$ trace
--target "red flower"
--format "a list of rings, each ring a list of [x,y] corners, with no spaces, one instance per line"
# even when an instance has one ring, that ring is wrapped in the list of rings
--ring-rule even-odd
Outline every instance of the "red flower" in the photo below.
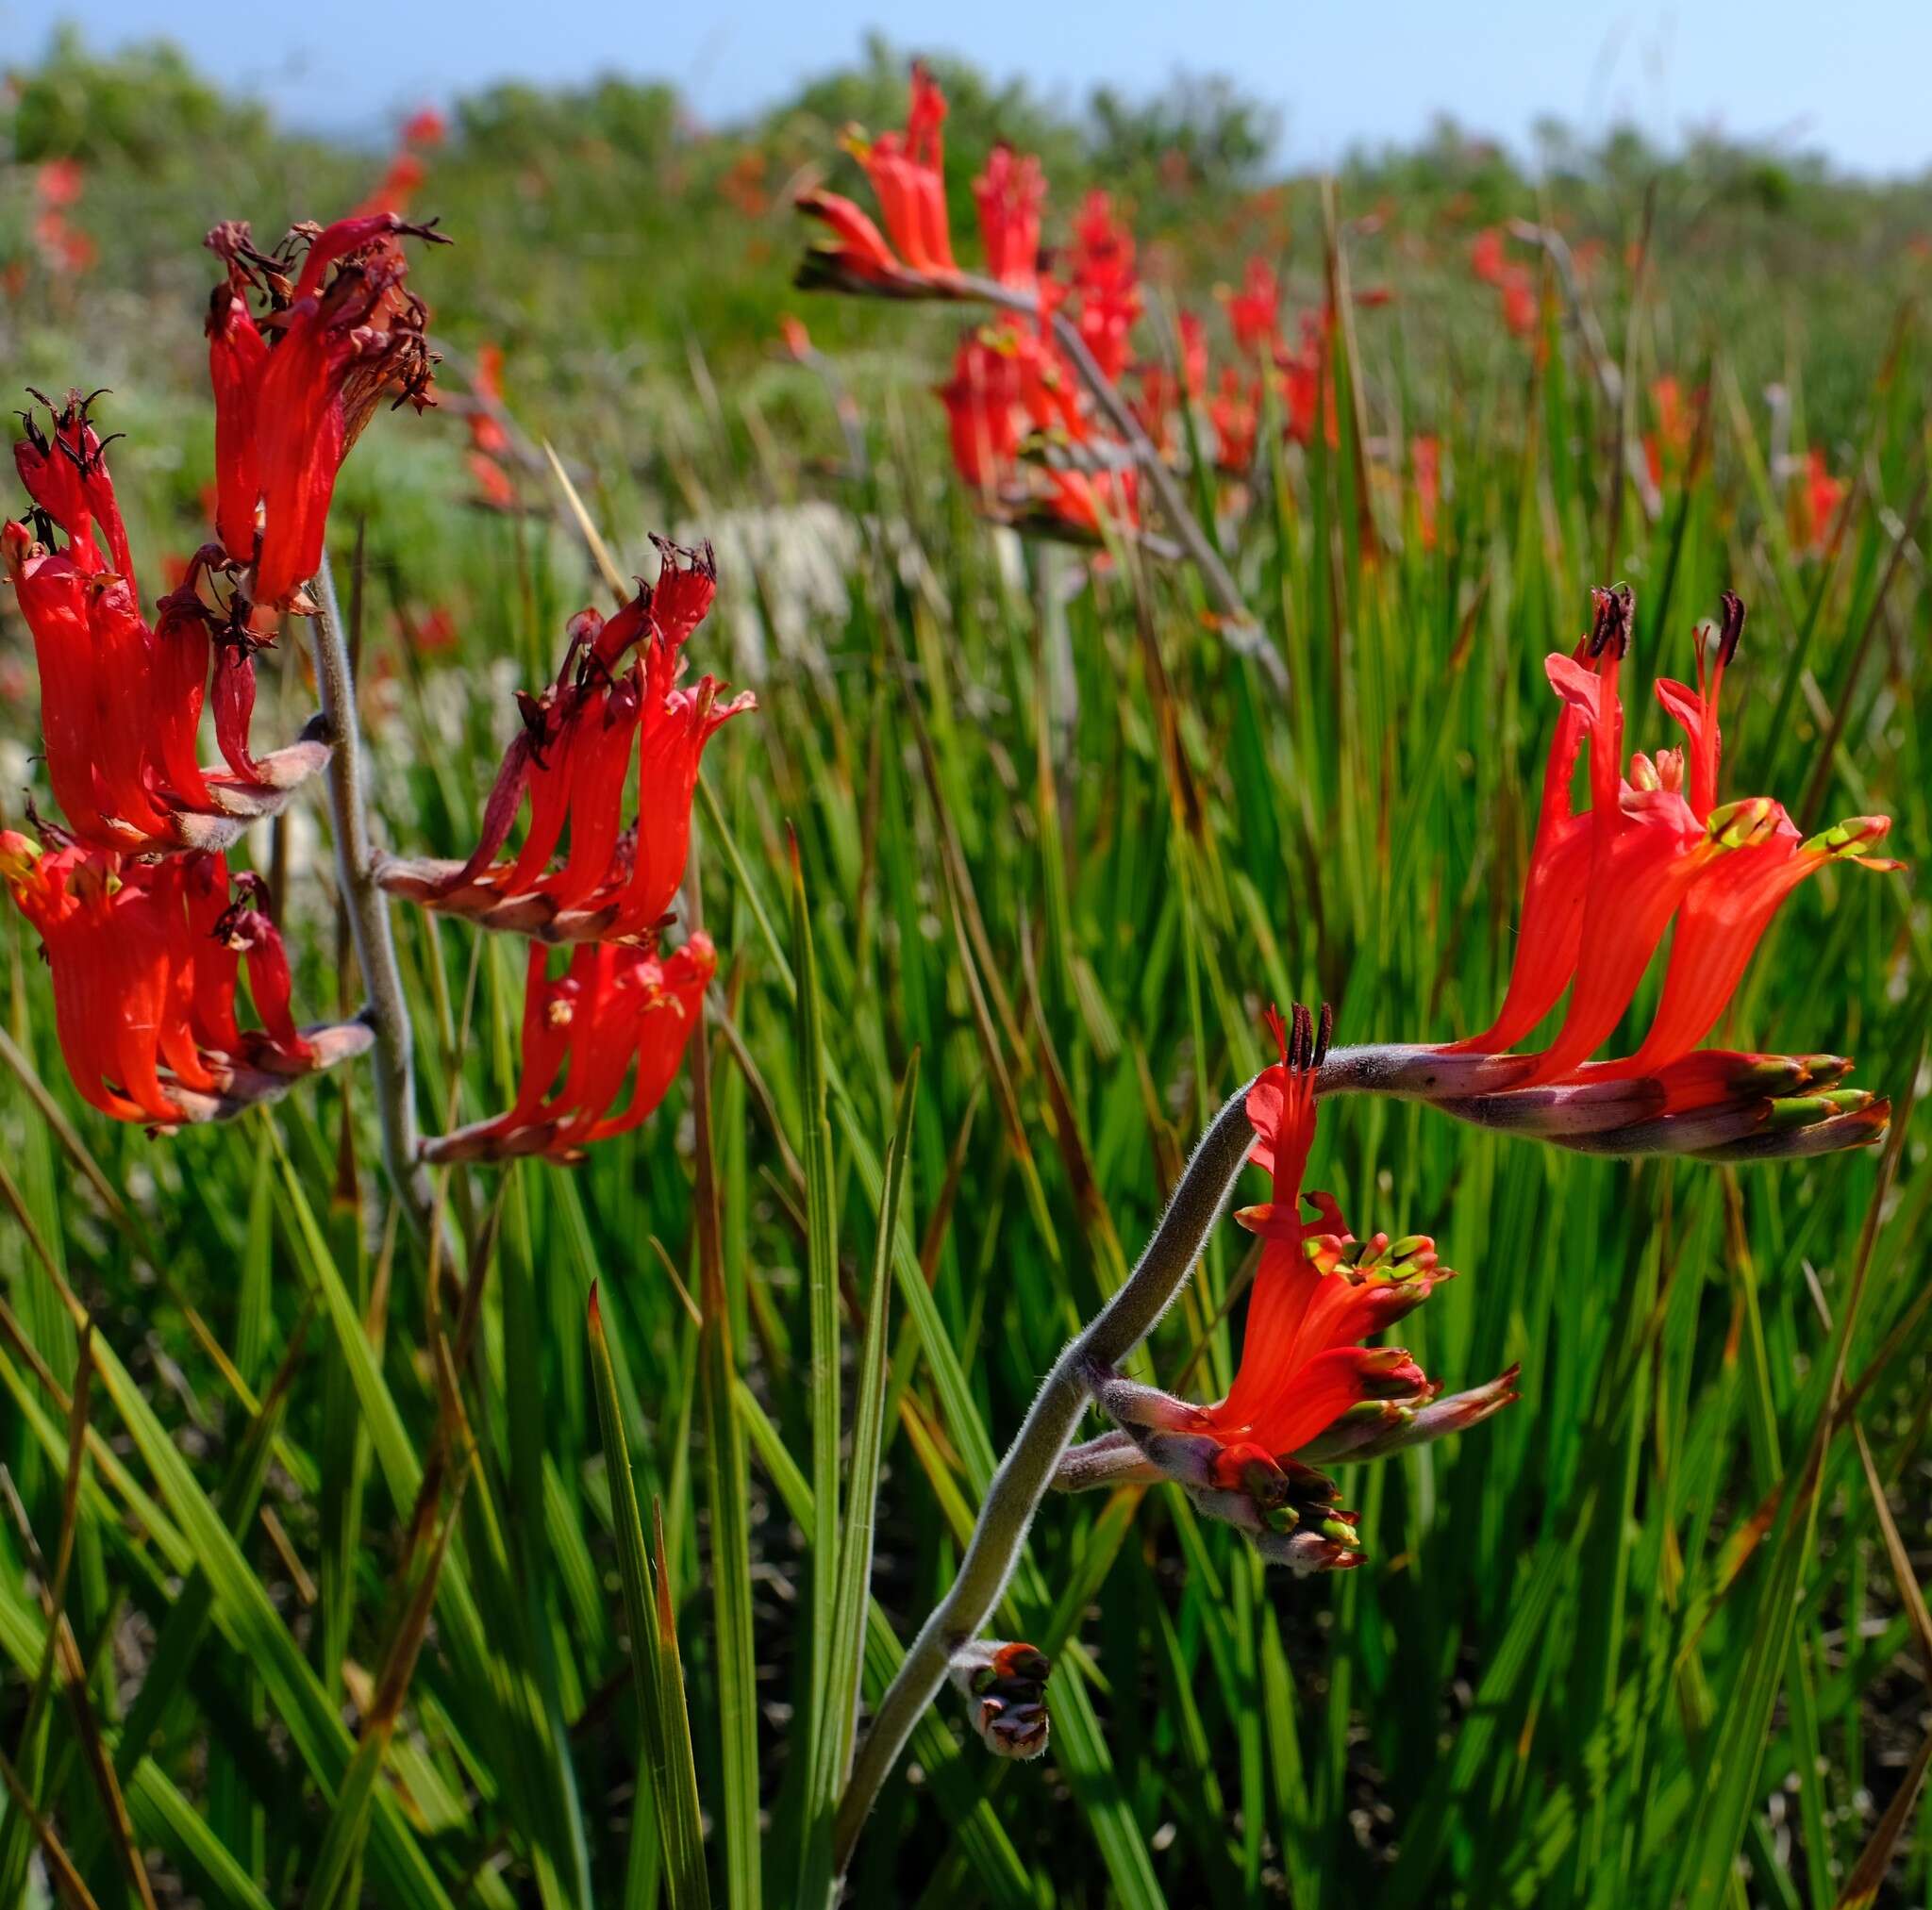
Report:
[[[799,209],[829,225],[834,243],[813,247],[800,268],[799,284],[918,296],[941,292],[958,273],[952,252],[944,187],[941,127],[947,108],[941,91],[920,63],[914,63],[906,131],[884,133],[869,143],[856,136],[847,142],[874,186],[888,237],[851,200],[815,190],[797,197]]]
[[[71,158],[61,158],[42,162],[35,172],[35,193],[40,204],[46,208],[64,208],[76,203],[81,196],[85,179],[85,170],[78,161]]]
[[[1238,292],[1221,290],[1237,347],[1244,353],[1257,357],[1266,356],[1278,341],[1280,326],[1280,289],[1275,273],[1264,258],[1250,258],[1245,269],[1242,290]]]
[[[1441,493],[1441,450],[1439,439],[1429,434],[1417,434],[1410,440],[1411,471],[1416,495],[1420,539],[1424,550],[1435,550],[1438,540],[1438,516]]]
[[[1177,321],[1180,343],[1182,383],[1190,398],[1198,400],[1205,394],[1208,381],[1208,357],[1205,325],[1196,314],[1182,312]]]
[[[1288,438],[1304,445],[1311,443],[1319,411],[1322,418],[1325,442],[1332,451],[1339,443],[1339,413],[1330,347],[1333,329],[1332,314],[1324,310],[1319,318],[1311,312],[1301,315],[1302,342],[1293,352],[1280,340],[1274,345],[1274,358],[1286,417],[1285,428]]]
[[[1844,494],[1844,483],[1830,473],[1823,449],[1813,448],[1807,455],[1803,486],[1795,494],[1792,509],[1793,538],[1803,550],[1815,553],[1823,550]]]
[[[1500,288],[1503,284],[1508,270],[1502,229],[1491,226],[1478,233],[1471,247],[1471,268],[1476,278],[1485,283]]]
[[[247,821],[279,807],[295,783],[319,767],[328,752],[320,742],[302,743],[259,761],[249,751],[254,642],[232,613],[222,617],[203,606],[197,590],[218,551],[197,554],[181,588],[163,599],[153,628],[141,616],[127,540],[98,438],[79,393],[72,393],[42,428],[28,412],[14,459],[34,504],[41,539],[23,522],[0,527],[0,555],[34,641],[42,689],[44,753],[51,785],[74,835],[96,848],[134,852],[225,846]],[[196,756],[198,728],[213,650],[215,730],[229,773],[203,769]],[[50,544],[56,526],[68,534],[64,550]]]
[[[58,1037],[75,1086],[88,1103],[113,1118],[168,1126],[232,1112],[296,1077],[366,1047],[369,1033],[360,1026],[298,1031],[291,1013],[289,968],[280,935],[261,909],[258,877],[230,878],[222,855],[197,855],[134,863],[73,843],[46,849],[8,830],[0,834],[0,870],[17,905],[39,932],[51,972]],[[243,962],[261,1029],[242,1031],[237,1020],[237,986]]]
[[[438,234],[384,210],[345,219],[321,231],[297,230],[275,256],[255,251],[246,224],[216,226],[206,241],[228,268],[212,295],[207,325],[216,412],[217,530],[230,559],[251,571],[243,590],[248,601],[268,609],[307,609],[304,588],[320,565],[328,510],[340,464],[386,390],[422,409],[431,403],[432,360],[424,336],[427,309],[405,287],[404,235],[437,240]],[[251,291],[264,295],[268,307],[258,320],[248,305]],[[293,255],[305,246],[298,273]]]
[[[1437,1389],[1404,1351],[1397,1348],[1366,1348],[1357,1343],[1412,1312],[1451,1271],[1440,1266],[1431,1241],[1417,1236],[1391,1256],[1385,1235],[1365,1244],[1355,1239],[1331,1196],[1302,1192],[1302,1178],[1316,1130],[1315,1074],[1327,1046],[1328,1015],[1317,1031],[1305,1008],[1296,1007],[1293,1038],[1275,1010],[1268,1018],[1282,1058],[1258,1077],[1247,1095],[1248,1115],[1257,1138],[1253,1156],[1273,1180],[1274,1200],[1238,1213],[1239,1222],[1262,1239],[1236,1378],[1225,1400],[1205,1410],[1205,1429],[1229,1448],[1251,1444],[1274,1457],[1296,1454],[1362,1400],[1426,1401]],[[1305,1202],[1321,1217],[1312,1224],[1300,1218]]]
[[[539,942],[530,948],[522,1033],[521,1077],[516,1102],[505,1114],[427,1142],[423,1152],[430,1161],[475,1160],[535,1154],[564,1162],[580,1160],[589,1145],[636,1128],[658,1106],[675,1076],[717,961],[711,941],[701,931],[672,955],[662,957],[641,945],[601,941],[575,948],[566,974],[554,980],[548,975],[548,951]],[[631,1092],[622,1112],[608,1112],[630,1074]]]
[[[1886,818],[1856,818],[1805,842],[1780,805],[1766,796],[1719,804],[1719,692],[1744,627],[1744,606],[1728,592],[1714,655],[1707,661],[1700,638],[1697,688],[1660,679],[1658,699],[1686,730],[1688,750],[1634,756],[1622,771],[1623,711],[1616,682],[1629,635],[1630,593],[1599,591],[1593,638],[1574,657],[1551,656],[1546,667],[1564,706],[1552,746],[1509,988],[1495,1024],[1445,1052],[1496,1054],[1514,1046],[1570,988],[1569,1005],[1555,1039],[1508,1084],[1514,1089],[1663,1074],[1687,1056],[1722,1016],[1764,930],[1791,888],[1829,861],[1846,859],[1887,871],[1902,865],[1868,855],[1890,826]],[[1642,1045],[1624,1061],[1582,1066],[1616,1027],[1673,920],[1676,923],[1659,1007]],[[1591,806],[1572,814],[1568,786],[1586,731],[1591,744]]]
[[[1131,358],[1130,332],[1141,312],[1141,298],[1135,269],[1135,246],[1130,231],[1114,214],[1108,194],[1091,191],[1075,222],[1070,277],[1074,319],[1079,334],[1108,380],[1118,384]]]
[[[1534,276],[1528,270],[1506,257],[1503,229],[1491,226],[1479,234],[1471,247],[1471,265],[1475,277],[1499,291],[1505,324],[1515,336],[1527,336],[1536,328],[1537,300]]]
[[[1538,307],[1534,278],[1521,267],[1512,267],[1502,288],[1502,303],[1505,324],[1515,337],[1527,337],[1535,331],[1538,316]]]
[[[749,692],[724,703],[714,677],[681,686],[682,647],[708,611],[716,588],[710,549],[689,551],[659,540],[664,564],[656,587],[645,587],[609,621],[589,608],[571,621],[569,646],[558,679],[537,698],[520,693],[525,729],[508,749],[486,806],[480,842],[460,867],[392,860],[381,872],[385,887],[428,905],[550,940],[649,937],[659,926],[683,877],[699,762],[708,738],[731,717],[756,706]],[[531,820],[522,848],[512,859],[497,860],[527,795]],[[637,808],[630,826],[624,826],[624,785],[634,755],[637,761]],[[641,652],[620,675],[618,665],[634,645]],[[569,845],[559,867],[551,867],[568,828]]]
[[[1230,365],[1223,369],[1220,392],[1208,403],[1208,417],[1216,437],[1216,462],[1221,470],[1234,475],[1244,475],[1252,469],[1259,419],[1254,396],[1248,390],[1241,372]]]
[[[1096,1400],[1128,1431],[1141,1457],[1101,1440],[1065,1455],[1060,1483],[1070,1487],[1106,1483],[1143,1464],[1189,1487],[1203,1509],[1244,1527],[1263,1554],[1305,1571],[1351,1568],[1362,1561],[1352,1516],[1334,1506],[1335,1488],[1311,1464],[1338,1457],[1374,1457],[1475,1423],[1514,1400],[1514,1368],[1476,1390],[1444,1399],[1405,1349],[1358,1343],[1403,1320],[1449,1277],[1427,1237],[1355,1238],[1332,1195],[1303,1192],[1302,1180],[1316,1128],[1316,1077],[1325,1055],[1331,1021],[1325,1008],[1319,1025],[1298,1005],[1290,1029],[1272,1008],[1268,1020],[1283,1058],[1257,1078],[1245,1101],[1256,1139],[1251,1158],[1272,1176],[1274,1199],[1235,1216],[1262,1240],[1235,1380],[1224,1400],[1200,1408],[1108,1372],[1093,1374]]]
[[[1035,283],[1040,251],[1041,209],[1047,187],[1037,157],[1016,155],[1003,142],[991,152],[985,172],[973,183],[989,275],[1004,284],[1024,289]]]

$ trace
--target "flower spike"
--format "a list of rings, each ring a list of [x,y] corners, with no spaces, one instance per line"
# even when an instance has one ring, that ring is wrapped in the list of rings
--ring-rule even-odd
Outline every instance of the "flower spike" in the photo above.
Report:
[[[1199,1407],[1105,1370],[1088,1374],[1095,1403],[1121,1430],[1064,1454],[1056,1482],[1067,1490],[1159,1476],[1182,1485],[1203,1510],[1246,1531],[1265,1555],[1303,1571],[1345,1569],[1361,1561],[1353,1516],[1335,1506],[1335,1487],[1308,1462],[1359,1446],[1389,1452],[1475,1423],[1513,1399],[1514,1370],[1430,1414],[1439,1388],[1403,1348],[1358,1343],[1403,1319],[1452,1275],[1426,1236],[1356,1237],[1332,1195],[1303,1190],[1303,1176],[1315,1134],[1317,1086],[1329,1054],[1334,1016],[1295,1005],[1287,1019],[1272,1007],[1265,1018],[1281,1057],[1250,1086],[1245,1107],[1256,1137],[1250,1158],[1272,1176],[1274,1198],[1234,1217],[1262,1241],[1234,1385],[1222,1402]]]
[[[132,862],[74,842],[46,847],[14,831],[0,831],[0,871],[15,904],[40,935],[52,977],[57,1034],[75,1088],[100,1112],[166,1133],[184,1123],[225,1119],[282,1093],[300,1077],[365,1051],[372,1032],[359,1021],[298,1029],[291,1013],[289,966],[280,935],[263,910],[258,877],[232,878],[219,854]],[[244,962],[260,1030],[239,1025],[237,987]]]
[[[589,608],[571,621],[559,677],[538,695],[518,692],[523,727],[507,753],[486,803],[478,845],[466,861],[389,858],[378,868],[378,880],[391,892],[491,927],[555,942],[652,938],[663,922],[683,878],[700,759],[711,736],[730,719],[757,706],[750,691],[727,700],[709,674],[685,685],[683,648],[709,609],[716,590],[716,566],[709,545],[689,550],[658,539],[661,573],[608,620]],[[500,859],[527,798],[529,827],[515,857]],[[634,756],[637,763],[635,816],[625,823],[625,783]],[[559,866],[551,867],[568,830],[569,847]]]
[[[217,527],[247,602],[263,612],[312,610],[305,588],[321,563],[325,528],[340,465],[384,395],[422,409],[430,405],[434,358],[425,339],[428,309],[406,287],[405,237],[447,243],[434,229],[385,209],[354,215],[325,228],[296,227],[273,254],[257,250],[247,224],[225,221],[206,241],[226,270],[211,295],[207,328],[216,414]]]
[[[225,849],[252,820],[279,811],[292,789],[325,764],[329,751],[318,729],[290,747],[257,758],[249,747],[254,648],[234,598],[224,606],[214,586],[229,568],[218,546],[197,552],[179,589],[161,600],[152,627],[142,616],[123,523],[100,439],[88,413],[93,400],[72,391],[59,407],[42,398],[49,421],[44,428],[28,410],[14,459],[33,503],[33,521],[0,523],[0,558],[34,642],[42,690],[42,724],[49,782],[75,837],[99,850],[132,854]],[[197,761],[198,722],[210,694],[225,769]]]
[[[1696,635],[1696,686],[1660,679],[1657,698],[1686,731],[1687,749],[1623,759],[1618,669],[1628,648],[1634,605],[1627,587],[1593,591],[1591,634],[1573,656],[1550,656],[1546,670],[1561,703],[1508,989],[1497,1020],[1485,1032],[1438,1050],[1391,1050],[1350,1059],[1346,1086],[1416,1094],[1465,1118],[1600,1153],[1690,1153],[1705,1158],[1772,1158],[1864,1144],[1883,1134],[1887,1104],[1863,1096],[1856,1106],[1775,1089],[1769,1080],[1726,1079],[1718,1099],[1686,1106],[1679,1097],[1685,1069],[1727,1058],[1694,1052],[1722,1018],[1778,906],[1807,876],[1838,860],[1890,872],[1904,865],[1873,852],[1890,827],[1886,817],[1856,817],[1806,840],[1772,797],[1721,801],[1720,692],[1745,629],[1745,605],[1726,590],[1714,636],[1706,625]],[[1622,1019],[1667,931],[1672,937],[1660,1000],[1644,1039],[1624,1059],[1591,1060]],[[1509,1054],[1568,990],[1564,1021],[1548,1047],[1524,1056]],[[1586,734],[1590,743],[1591,806],[1573,814],[1568,786]],[[1776,1070],[1788,1057],[1742,1057]]]
[[[546,948],[534,942],[529,954],[522,1034],[522,1078],[515,1103],[505,1114],[425,1142],[422,1156],[430,1164],[539,1155],[569,1165],[582,1160],[589,1145],[638,1127],[659,1105],[680,1065],[717,960],[709,938],[701,933],[663,959],[640,946],[605,941],[577,946],[564,976],[550,979]],[[611,1113],[628,1074],[631,1095],[622,1111]]]

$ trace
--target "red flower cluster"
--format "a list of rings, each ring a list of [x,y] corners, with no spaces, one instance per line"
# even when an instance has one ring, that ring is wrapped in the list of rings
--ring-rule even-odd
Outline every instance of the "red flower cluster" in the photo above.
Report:
[[[517,492],[503,461],[511,450],[511,440],[501,415],[503,353],[499,346],[490,342],[478,347],[472,385],[472,403],[466,418],[470,445],[466,465],[477,488],[477,502],[489,509],[507,511],[517,508]]]
[[[370,1031],[357,1023],[299,1031],[291,1018],[290,968],[280,935],[263,911],[259,877],[231,878],[223,855],[208,853],[135,862],[49,834],[57,846],[45,849],[14,831],[0,832],[0,870],[16,904],[40,934],[51,972],[58,1036],[75,1086],[90,1104],[112,1118],[167,1127],[223,1115],[281,1091],[291,1081],[367,1047]],[[243,963],[260,1030],[240,1028],[237,989]]]
[[[957,469],[1000,517],[1086,540],[1130,528],[1138,522],[1138,487],[1118,447],[1093,418],[1056,339],[1051,318],[1061,309],[1108,378],[1118,381],[1132,358],[1130,333],[1141,310],[1132,239],[1104,193],[1090,194],[1076,222],[1064,281],[1044,272],[1040,234],[1046,185],[1037,158],[997,146],[973,187],[990,280],[1037,301],[1032,315],[1010,314],[961,340],[950,380],[937,391],[946,407]],[[830,227],[830,241],[809,249],[797,275],[800,286],[925,299],[973,296],[974,287],[955,262],[945,197],[941,130],[946,108],[941,91],[923,66],[914,65],[907,129],[868,141],[848,138],[878,197],[885,234],[850,200],[820,191],[801,195],[797,206]]]
[[[1140,1456],[1106,1438],[1067,1455],[1062,1485],[1103,1484],[1145,1466],[1188,1486],[1201,1509],[1243,1527],[1263,1554],[1303,1572],[1352,1568],[1363,1559],[1352,1515],[1337,1505],[1335,1486],[1313,1467],[1339,1459],[1370,1459],[1476,1424],[1516,1399],[1514,1368],[1479,1388],[1445,1398],[1404,1348],[1360,1343],[1406,1318],[1449,1277],[1428,1237],[1356,1238],[1332,1195],[1303,1191],[1303,1177],[1315,1135],[1317,1073],[1325,1055],[1332,1021],[1324,1007],[1320,1023],[1298,1005],[1291,1026],[1273,1009],[1268,1018],[1281,1058],[1255,1080],[1245,1101],[1256,1141],[1251,1158],[1272,1177],[1274,1199],[1235,1216],[1261,1243],[1235,1381],[1224,1401],[1201,1408],[1109,1374],[1096,1384],[1096,1399],[1127,1431]]]
[[[391,211],[348,217],[324,229],[297,227],[273,255],[255,250],[247,224],[231,221],[214,228],[206,241],[227,267],[211,298],[207,326],[216,412],[217,531],[231,562],[242,568],[242,594],[263,612],[311,610],[305,587],[320,566],[325,524],[340,465],[385,393],[423,410],[431,399],[433,360],[425,341],[426,308],[406,287],[405,235],[438,241],[430,226],[408,224]],[[251,294],[264,303],[259,317],[250,306]]]
[[[1089,193],[1074,224],[1074,244],[1071,250],[1068,304],[1076,330],[1108,381],[1118,385],[1132,360],[1131,332],[1141,314],[1141,301],[1135,268],[1135,244],[1129,229],[1116,217],[1108,194],[1097,190]]]
[[[798,196],[798,209],[825,223],[830,240],[811,249],[800,273],[800,284],[918,298],[948,295],[958,280],[944,188],[941,128],[946,110],[943,94],[922,63],[914,63],[907,127],[868,141],[856,129],[848,131],[845,143],[866,173],[878,203],[886,234],[848,197],[814,190]],[[1010,182],[996,181],[995,191],[1004,196]]]
[[[1656,418],[1655,428],[1644,435],[1643,445],[1647,468],[1653,484],[1660,487],[1666,476],[1683,473],[1688,462],[1693,433],[1692,421],[1678,380],[1668,374],[1654,380],[1650,391]]]
[[[1790,513],[1792,540],[1801,551],[1815,555],[1824,549],[1844,493],[1845,484],[1830,473],[1824,451],[1814,447],[1805,456],[1800,482],[1792,489]]]
[[[36,170],[34,189],[36,209],[32,224],[33,242],[47,269],[58,276],[73,277],[88,272],[97,259],[97,248],[91,235],[74,224],[68,213],[81,197],[86,175],[79,162],[68,157],[42,162]]]
[[[77,391],[57,407],[42,397],[47,422],[23,412],[26,435],[13,446],[16,465],[33,504],[32,519],[0,526],[0,555],[35,643],[42,684],[44,752],[50,783],[75,837],[94,848],[133,853],[227,846],[249,821],[281,807],[293,787],[326,760],[326,745],[311,739],[258,759],[250,751],[256,639],[238,603],[209,608],[199,592],[224,567],[219,549],[197,553],[180,588],[162,600],[154,626],[141,613],[128,542],[99,439]],[[197,760],[198,727],[206,697],[212,706],[216,738],[227,769],[205,769]],[[56,528],[67,535],[64,548],[54,544]]]
[[[426,176],[425,154],[442,144],[448,134],[443,117],[433,108],[425,107],[413,113],[401,127],[398,146],[375,190],[350,215],[355,218],[383,212],[399,214],[405,211]]]
[[[1507,256],[1503,229],[1491,226],[1479,233],[1471,248],[1471,265],[1476,278],[1498,291],[1504,322],[1513,335],[1524,339],[1534,333],[1539,313],[1535,276],[1527,268]]]
[[[522,1073],[516,1101],[506,1113],[427,1142],[424,1156],[433,1163],[539,1154],[565,1163],[581,1160],[588,1146],[636,1128],[658,1107],[675,1078],[717,961],[710,939],[700,931],[668,957],[638,943],[597,942],[578,944],[562,977],[548,974],[549,950],[538,941],[529,950],[522,1035]],[[629,1073],[630,1098],[622,1112],[608,1113]]]
[[[519,693],[524,727],[508,751],[485,809],[480,840],[467,863],[390,859],[377,872],[385,889],[432,908],[534,938],[526,984],[520,1095],[506,1114],[426,1144],[425,1158],[441,1162],[535,1154],[574,1162],[589,1144],[637,1125],[660,1101],[675,1074],[716,961],[709,940],[698,933],[672,955],[660,955],[657,941],[685,872],[699,763],[708,739],[730,718],[756,706],[749,692],[725,701],[713,676],[684,685],[683,648],[709,609],[717,582],[710,549],[686,550],[660,540],[661,573],[608,620],[590,608],[574,617],[559,675],[538,697]],[[544,944],[577,943],[567,975],[550,979]],[[529,823],[519,852],[499,860],[527,798]],[[607,1115],[629,1071],[635,1081],[625,1113]],[[636,758],[636,813],[625,825],[625,786]]]
[[[1885,871],[1903,865],[1869,855],[1890,827],[1885,817],[1858,817],[1805,839],[1781,805],[1766,796],[1719,803],[1720,690],[1744,628],[1744,606],[1729,592],[1711,654],[1699,632],[1696,687],[1661,678],[1657,699],[1686,733],[1686,747],[1624,758],[1619,673],[1630,639],[1631,602],[1628,590],[1597,591],[1593,634],[1571,656],[1552,655],[1545,668],[1562,705],[1549,756],[1510,980],[1502,1007],[1491,1026],[1444,1052],[1499,1055],[1517,1045],[1569,990],[1564,1020],[1547,1047],[1525,1057],[1511,1089],[1657,1076],[1666,1086],[1666,1112],[1715,1094],[1720,1072],[1690,1056],[1724,1011],[1776,909],[1796,886],[1828,863],[1849,860]],[[1645,1039],[1627,1059],[1585,1065],[1620,1021],[1672,922],[1675,925],[1659,1004]],[[1587,738],[1590,801],[1574,809],[1570,784]]]
[[[1002,143],[990,156],[985,172],[973,183],[988,271],[998,283],[1024,291],[1036,285],[1040,267],[1041,210],[1047,186],[1038,158],[1020,156]]]

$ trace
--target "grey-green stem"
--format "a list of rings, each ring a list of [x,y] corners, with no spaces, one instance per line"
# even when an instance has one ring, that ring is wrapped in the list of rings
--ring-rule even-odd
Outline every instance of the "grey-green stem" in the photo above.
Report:
[[[953,1654],[979,1635],[1006,1588],[1034,1516],[1084,1410],[1093,1371],[1117,1367],[1150,1332],[1186,1280],[1225,1206],[1253,1140],[1242,1087],[1221,1109],[1190,1159],[1167,1209],[1134,1270],[1108,1304],[1063,1352],[1048,1375],[991,1484],[953,1586],[924,1624],[881,1702],[859,1751],[837,1817],[836,1867],[842,1876],[869,1812],[922,1713],[944,1686]]]
[[[375,882],[374,845],[369,824],[368,799],[351,661],[331,568],[325,554],[310,592],[319,607],[311,622],[318,694],[333,750],[327,772],[339,883],[368,1001],[365,1013],[375,1031],[374,1063],[384,1163],[390,1181],[419,1240],[429,1239],[434,1205],[428,1174],[419,1160],[414,1092],[412,1031],[394,946],[387,896]]]

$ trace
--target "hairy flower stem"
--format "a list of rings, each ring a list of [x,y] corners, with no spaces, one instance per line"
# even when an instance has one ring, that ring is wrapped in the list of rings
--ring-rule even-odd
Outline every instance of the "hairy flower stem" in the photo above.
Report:
[[[1254,1138],[1245,1105],[1246,1086],[1225,1103],[1202,1138],[1178,1183],[1170,1204],[1125,1284],[1058,1359],[994,1475],[953,1586],[924,1624],[874,1717],[840,1805],[835,1836],[836,1867],[842,1876],[867,1815],[921,1714],[944,1686],[953,1655],[979,1634],[1005,1590],[1033,1517],[1086,1405],[1093,1372],[1117,1367],[1151,1331],[1188,1276],[1224,1209]]]
[[[339,882],[368,1000],[366,1014],[376,1035],[374,1058],[385,1169],[418,1240],[429,1239],[434,1205],[428,1174],[419,1160],[414,1091],[412,1031],[395,952],[386,893],[376,885],[352,668],[331,567],[325,553],[311,590],[319,610],[311,621],[318,693],[332,747],[327,772]]]

